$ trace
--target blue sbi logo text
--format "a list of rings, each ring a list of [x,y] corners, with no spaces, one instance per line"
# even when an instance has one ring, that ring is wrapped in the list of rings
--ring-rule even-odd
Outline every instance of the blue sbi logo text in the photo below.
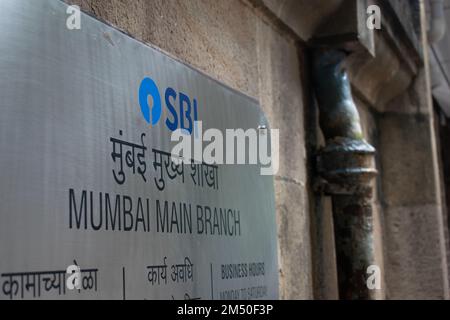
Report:
[[[169,87],[164,90],[164,103],[167,114],[166,112],[165,124],[169,130],[173,131],[180,129],[189,133],[192,134],[195,121],[198,121],[197,104],[197,99],[191,99],[188,95],[181,92],[176,92],[173,88]],[[142,80],[139,90],[139,103],[144,119],[153,126],[159,122],[163,113],[163,102],[161,94],[155,82],[150,78],[147,77]],[[151,107],[149,104],[149,100],[151,100]]]

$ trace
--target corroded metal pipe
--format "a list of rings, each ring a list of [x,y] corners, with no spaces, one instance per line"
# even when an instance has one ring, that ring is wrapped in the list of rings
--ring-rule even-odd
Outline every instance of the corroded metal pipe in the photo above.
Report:
[[[318,171],[323,181],[323,191],[327,194],[332,196],[335,239],[340,299],[375,299],[375,292],[369,289],[366,282],[367,275],[366,271],[369,266],[375,264],[373,238],[373,220],[371,199],[373,190],[372,182],[377,173],[374,167],[374,159],[375,149],[363,139],[358,111],[352,97],[350,83],[343,65],[346,56],[345,52],[338,50],[326,50],[320,49],[315,52],[314,57],[313,80],[320,112],[319,119],[321,128],[326,140],[326,146],[320,150],[318,158]]]

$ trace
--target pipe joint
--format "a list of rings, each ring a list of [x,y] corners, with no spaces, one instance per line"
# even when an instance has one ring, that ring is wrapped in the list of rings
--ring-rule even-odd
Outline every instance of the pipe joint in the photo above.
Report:
[[[356,140],[345,138],[337,138],[328,142],[327,146],[319,151],[317,162],[317,167],[319,175],[324,179],[323,186],[323,192],[328,195],[358,195],[370,198],[372,195],[372,186],[371,182],[377,174],[374,164],[375,149],[369,144],[362,140]]]

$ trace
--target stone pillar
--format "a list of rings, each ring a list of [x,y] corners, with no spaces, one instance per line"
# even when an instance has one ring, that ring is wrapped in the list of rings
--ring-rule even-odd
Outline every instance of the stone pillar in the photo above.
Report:
[[[448,280],[444,228],[438,167],[431,100],[424,71],[422,70],[409,90],[389,103],[387,111],[379,117],[379,149],[381,167],[384,214],[385,273],[387,288],[387,299],[448,299]]]

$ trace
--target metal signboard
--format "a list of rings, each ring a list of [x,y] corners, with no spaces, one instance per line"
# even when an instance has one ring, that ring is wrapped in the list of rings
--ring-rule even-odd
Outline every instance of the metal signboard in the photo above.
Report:
[[[273,177],[260,175],[260,165],[211,165],[195,162],[189,165],[179,165],[171,160],[171,132],[178,127],[187,135],[199,135],[194,120],[201,120],[203,129],[255,128],[268,125],[256,101],[225,86],[156,49],[139,42],[116,29],[85,14],[81,14],[81,29],[67,28],[67,4],[57,0],[1,0],[0,6],[0,299],[278,299],[277,241],[274,201]],[[68,266],[76,267],[68,272]]]

